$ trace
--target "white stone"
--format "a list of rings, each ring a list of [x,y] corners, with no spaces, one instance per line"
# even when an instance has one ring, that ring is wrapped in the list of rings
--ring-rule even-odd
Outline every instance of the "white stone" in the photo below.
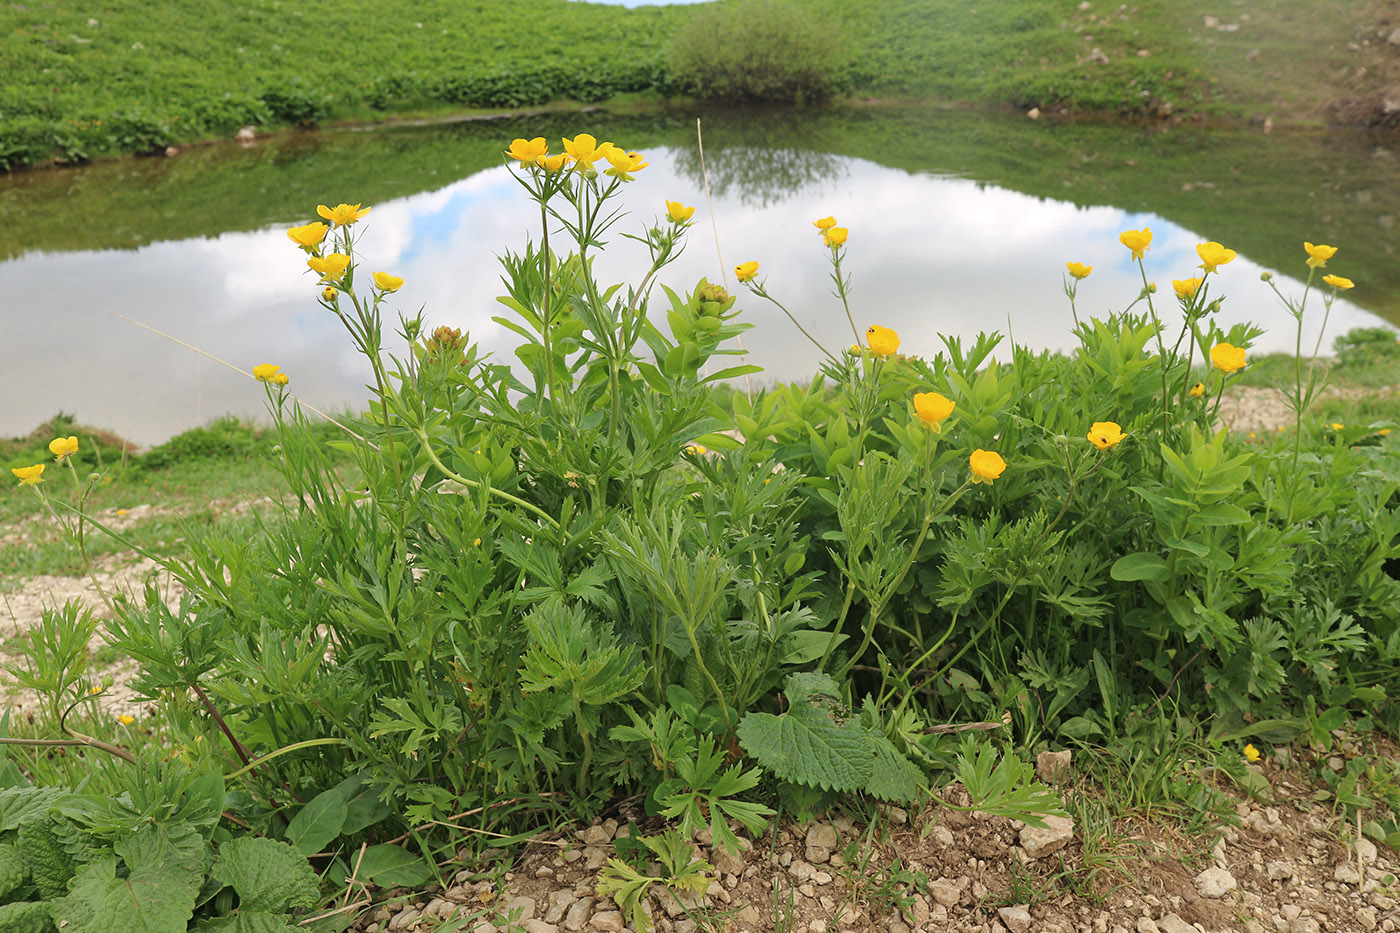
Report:
[[[1206,869],[1197,875],[1195,879],[1199,893],[1204,897],[1219,898],[1236,889],[1237,885],[1236,880],[1230,872],[1224,869],[1216,867]]]
[[[1175,913],[1168,913],[1157,921],[1158,928],[1163,933],[1198,933],[1197,929]]]
[[[601,933],[620,933],[624,928],[622,914],[618,911],[601,911],[593,915],[589,923],[589,929]]]
[[[998,909],[998,915],[1001,921],[1011,933],[1025,933],[1029,930],[1031,922],[1031,915],[1026,905],[1015,905]]]
[[[818,822],[811,825],[808,830],[806,838],[806,861],[815,864],[821,864],[828,861],[832,853],[839,846],[839,837],[834,827],[827,823]]]
[[[1018,840],[1030,859],[1037,859],[1056,852],[1065,847],[1074,836],[1074,822],[1070,818],[1046,815],[1043,819],[1046,825],[1042,828],[1028,826],[1021,830]]]

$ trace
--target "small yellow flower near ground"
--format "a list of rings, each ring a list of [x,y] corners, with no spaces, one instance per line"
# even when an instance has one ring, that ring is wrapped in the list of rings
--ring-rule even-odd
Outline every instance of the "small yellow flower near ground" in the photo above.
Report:
[[[833,215],[814,221],[814,226],[823,233],[835,226],[837,222]]]
[[[338,253],[333,253],[323,257],[312,257],[306,261],[309,267],[320,275],[323,281],[332,282],[338,281],[343,277],[350,262],[349,256]]]
[[[279,365],[267,363],[256,365],[253,369],[253,374],[255,379],[262,382],[273,383],[280,370]]]
[[[116,516],[123,516],[127,514],[127,509],[116,509]]]
[[[935,433],[941,433],[942,427],[941,422],[950,416],[955,407],[956,403],[937,392],[914,393],[913,402],[916,413],[921,420]]]
[[[359,203],[353,205],[342,203],[333,208],[323,205],[318,205],[317,212],[319,216],[331,221],[337,226],[348,226],[353,224],[370,212],[370,208],[362,208]]]
[[[758,261],[748,261],[735,267],[735,273],[736,279],[740,282],[747,282],[753,279],[757,274],[759,267]]]
[[[288,237],[295,243],[301,247],[309,249],[322,242],[330,228],[323,222],[317,221],[301,226],[293,227],[287,230]]]
[[[823,233],[823,239],[827,246],[835,248],[844,245],[848,236],[848,229],[841,227],[833,227]]]
[[[889,356],[896,352],[900,344],[900,338],[894,330],[877,325],[872,325],[867,330],[866,336],[868,345],[872,352],[880,356]]]
[[[1198,382],[1187,392],[1190,397],[1198,398],[1203,396],[1205,388],[1203,382]]]
[[[999,454],[979,448],[973,451],[969,458],[969,465],[973,474],[972,483],[977,484],[984,483],[989,484],[1001,476],[1007,465]]]
[[[1197,255],[1202,259],[1201,268],[1208,273],[1215,271],[1218,266],[1226,264],[1233,260],[1237,255],[1236,251],[1227,248],[1215,241],[1210,241],[1196,246]]]
[[[1330,428],[1334,431],[1340,431],[1344,430],[1345,426],[1343,423],[1337,422],[1330,423]]]
[[[1383,428],[1378,431],[1379,436],[1387,436],[1392,432],[1392,428]]]
[[[1193,297],[1199,289],[1204,279],[1199,277],[1185,280],[1173,280],[1172,285],[1178,297],[1182,299],[1189,299]]]
[[[1316,245],[1306,241],[1303,246],[1309,257],[1305,263],[1311,268],[1325,267],[1327,261],[1334,256],[1338,248],[1322,244]]]
[[[1225,374],[1233,373],[1243,368],[1246,364],[1246,350],[1226,343],[1220,343],[1211,348],[1210,354],[1212,363],[1215,368]]]
[[[478,537],[474,539],[473,546],[480,547],[482,539]]]
[[[327,302],[332,302],[337,298],[338,292],[335,288],[328,286],[322,292],[322,299]]]
[[[19,480],[21,485],[37,485],[44,482],[42,475],[46,465],[44,464],[37,464],[28,467],[18,468],[12,468],[13,475]]]
[[[520,162],[522,166],[540,165],[547,154],[548,148],[547,140],[541,136],[530,140],[519,138],[513,140],[506,154],[511,158]]]
[[[606,174],[616,177],[625,182],[633,180],[631,174],[646,168],[649,164],[639,152],[627,152],[617,147],[610,147],[603,153],[613,168],[606,170]]]
[[[57,438],[50,442],[48,446],[50,451],[54,455],[56,459],[61,461],[77,452],[79,448],[79,442],[77,436],[70,436],[67,438]]]
[[[1243,753],[1246,760],[1251,763],[1256,763],[1262,758],[1261,754],[1252,744],[1248,744],[1243,748]]]
[[[695,207],[687,207],[680,202],[667,200],[666,205],[668,219],[675,223],[683,223],[689,220],[693,216]]]
[[[1141,230],[1129,230],[1120,234],[1120,242],[1132,251],[1132,259],[1141,260],[1144,252],[1149,250],[1152,237],[1151,229],[1146,227]]]
[[[395,292],[402,286],[404,281],[401,277],[397,277],[383,272],[374,272],[373,279],[377,288],[384,292],[389,293]]]
[[[1085,264],[1071,261],[1066,263],[1066,267],[1070,275],[1077,280],[1082,280],[1088,277],[1092,271],[1092,265]]]
[[[699,444],[690,444],[685,447],[685,452],[689,454],[698,456],[707,454],[709,452],[707,448]]]
[[[1113,422],[1095,422],[1086,436],[1100,451],[1106,451],[1123,440],[1126,436],[1119,425]]]
[[[136,721],[134,716],[127,714],[121,714],[116,717],[118,722],[123,725],[131,725]]]
[[[566,153],[580,171],[585,172],[592,170],[594,162],[605,157],[606,152],[614,148],[609,142],[600,146],[596,138],[589,134],[578,134],[573,139],[565,138],[562,141]]]
[[[564,154],[545,156],[540,162],[546,171],[552,173],[560,171],[568,162],[568,156]]]
[[[1328,274],[1323,277],[1323,281],[1327,284],[1341,290],[1350,289],[1354,287],[1354,282],[1347,278],[1340,276]]]

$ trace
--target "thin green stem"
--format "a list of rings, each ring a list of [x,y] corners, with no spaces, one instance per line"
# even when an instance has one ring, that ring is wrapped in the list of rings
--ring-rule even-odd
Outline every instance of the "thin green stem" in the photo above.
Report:
[[[441,460],[433,449],[430,440],[421,428],[411,428],[413,432],[421,444],[424,451],[436,467],[450,480],[466,487],[476,489],[484,489],[490,494],[528,510],[558,530],[562,530],[558,521],[536,505],[490,485],[466,478],[448,468]]]

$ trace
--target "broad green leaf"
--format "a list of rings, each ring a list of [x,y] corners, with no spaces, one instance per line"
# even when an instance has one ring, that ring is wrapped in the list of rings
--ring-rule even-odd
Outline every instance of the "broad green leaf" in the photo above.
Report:
[[[43,815],[57,798],[64,796],[69,792],[59,787],[11,787],[0,792],[0,832],[7,832],[16,828],[23,822]]]
[[[200,922],[194,929],[200,933],[297,933],[298,928],[288,923],[286,919],[269,913],[245,911],[241,908],[234,914]]]
[[[315,854],[340,834],[348,813],[347,802],[342,792],[335,787],[310,800],[296,815],[287,826],[285,836],[288,843],[305,855]]]
[[[53,917],[64,933],[184,933],[193,914],[196,896],[199,890],[199,878],[187,872],[147,866],[132,870],[128,877],[116,878],[117,858],[109,854],[83,866],[74,879],[70,893],[54,905]]]
[[[221,845],[213,871],[214,876],[236,890],[241,909],[277,913],[295,907],[307,908],[315,905],[318,894],[318,878],[305,856],[288,844],[263,837],[242,836]]]
[[[873,765],[873,748],[870,738],[857,721],[850,721],[837,725],[829,711],[807,702],[795,703],[785,714],[749,713],[739,725],[737,735],[744,748],[765,768],[784,780],[829,790],[850,791],[862,787],[869,778]]]
[[[1138,552],[1125,555],[1114,562],[1110,570],[1110,576],[1115,580],[1126,582],[1144,580],[1154,580],[1162,583],[1169,579],[1170,573],[1166,560],[1156,554],[1144,552]]]
[[[357,879],[371,882],[381,887],[403,886],[408,887],[424,883],[433,876],[433,867],[418,857],[395,845],[382,844],[367,848],[362,858],[356,853],[352,858],[351,864],[353,869],[358,858]]]
[[[877,799],[902,803],[909,803],[919,798],[924,775],[922,771],[901,754],[884,735],[874,737],[874,761],[866,789],[869,794]]]

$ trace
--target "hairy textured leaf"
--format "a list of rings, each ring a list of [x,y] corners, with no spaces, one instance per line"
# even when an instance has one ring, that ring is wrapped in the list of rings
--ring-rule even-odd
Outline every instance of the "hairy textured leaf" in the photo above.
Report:
[[[132,874],[147,869],[158,870],[171,875],[179,874],[193,878],[196,885],[202,880],[210,853],[207,842],[194,826],[180,823],[170,824],[161,823],[144,826],[131,836],[116,843],[114,848]]]
[[[749,713],[740,724],[736,733],[744,748],[765,768],[785,780],[829,790],[849,791],[861,788],[871,775],[874,751],[870,737],[858,722],[850,721],[837,725],[830,711],[806,702],[794,703],[785,714]]]
[[[878,799],[902,803],[911,802],[919,798],[923,772],[896,749],[892,742],[883,736],[873,736],[874,758],[871,773],[865,789],[869,794]]]
[[[310,907],[315,904],[318,893],[318,878],[304,855],[288,844],[267,838],[244,836],[222,844],[213,872],[216,878],[237,890],[242,910],[278,912],[294,907]]]
[[[42,816],[51,804],[58,798],[67,794],[66,790],[56,787],[14,787],[0,790],[0,832],[6,832],[17,828],[22,823]]]
[[[184,933],[194,910],[195,899],[199,889],[199,879],[187,872],[163,870],[158,867],[146,866],[133,870],[128,878],[116,878],[116,856],[104,856],[83,867],[74,879],[71,892],[54,906],[53,915],[66,933],[112,933],[119,930],[123,933]]]
[[[247,912],[240,909],[238,913],[201,922],[194,928],[201,933],[295,933],[297,928],[288,923],[286,919],[272,914],[260,912]]]

